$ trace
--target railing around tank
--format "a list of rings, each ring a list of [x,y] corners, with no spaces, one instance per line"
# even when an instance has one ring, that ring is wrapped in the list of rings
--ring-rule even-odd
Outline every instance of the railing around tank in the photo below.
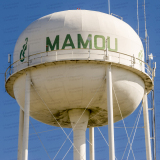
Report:
[[[29,67],[30,66],[38,65],[39,64],[48,62],[52,62],[68,60],[92,60],[107,61],[106,58],[106,50],[99,50],[98,49],[98,54],[93,53],[95,57],[97,55],[101,57],[99,59],[95,58],[97,59],[92,58],[92,51],[96,51],[96,49],[90,49],[90,55],[87,50],[85,54],[83,51],[82,55],[83,54],[85,58],[75,58],[74,55],[77,55],[77,52],[73,53],[75,49],[70,50],[69,48],[67,53],[66,54],[66,49],[64,54],[60,53],[63,51],[61,50],[60,50],[36,53],[25,57],[16,61],[8,67],[5,73],[5,82],[12,74],[21,70]],[[110,62],[113,62],[125,65],[130,67],[135,68],[141,71],[147,73],[152,79],[152,70],[148,64],[143,61],[142,60],[130,55],[124,53],[116,52],[109,51],[108,54],[109,57],[111,57]],[[60,58],[57,56],[67,56],[68,54],[68,57],[66,58]],[[39,59],[41,60],[33,64],[32,61],[38,60]],[[26,61],[22,62],[21,61],[23,60],[26,59]],[[51,61],[48,59],[45,58],[50,58],[51,60]],[[125,60],[128,63],[124,63]],[[99,51],[101,51],[101,55],[99,52]],[[50,53],[54,53],[54,55],[52,54]],[[138,68],[136,66],[137,64]]]

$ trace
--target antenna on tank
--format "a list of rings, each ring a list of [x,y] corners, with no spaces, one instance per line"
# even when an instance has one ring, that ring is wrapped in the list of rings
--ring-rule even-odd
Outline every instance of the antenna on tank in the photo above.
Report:
[[[10,76],[11,74],[11,54],[8,54],[8,61],[10,70],[9,71]]]
[[[148,54],[149,61],[149,63],[148,61],[150,68],[151,66],[151,60],[153,60],[153,55],[152,52],[149,56]]]
[[[139,21],[138,8],[138,0],[137,1],[137,20],[138,26],[137,31],[138,29],[138,36],[139,34]]]
[[[145,0],[144,1],[144,6],[143,4],[144,8],[144,15],[145,29],[145,38],[146,52],[146,61],[148,64],[149,60],[147,59],[148,53],[148,47],[147,38],[148,36],[146,24],[146,18],[145,5]]]
[[[108,0],[108,5],[109,15],[110,13],[110,0]]]
[[[153,73],[152,77],[155,77],[156,66],[156,62],[154,62],[153,65]]]
[[[8,63],[11,63],[11,54],[8,54]]]

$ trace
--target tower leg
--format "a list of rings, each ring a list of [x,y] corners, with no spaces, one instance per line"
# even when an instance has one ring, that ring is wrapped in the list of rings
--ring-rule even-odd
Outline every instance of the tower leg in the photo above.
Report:
[[[90,127],[92,128],[89,128],[89,134],[90,144],[91,142],[90,147],[90,160],[95,160],[95,156],[94,152],[95,154],[94,149],[94,127]]]
[[[28,145],[29,129],[29,118],[30,102],[30,84],[31,80],[30,78],[30,74],[29,70],[26,74],[26,78],[25,93],[25,99],[24,114],[24,122],[23,137],[23,147],[22,156],[22,160],[28,160]]]
[[[24,111],[20,108],[19,123],[19,129],[18,144],[18,160],[22,160],[22,149],[23,135],[24,120]]]
[[[152,160],[151,152],[151,148],[150,135],[149,119],[148,110],[148,103],[147,96],[147,92],[145,92],[143,99],[143,110],[144,124],[145,136],[146,150],[146,154],[147,160]]]
[[[74,134],[74,160],[86,160],[86,139],[85,135],[88,122],[90,112],[88,111],[90,110],[86,110],[83,115],[82,117],[81,116],[84,110],[85,109],[73,109],[68,111],[70,119]],[[77,124],[78,119],[79,121],[78,123]],[[81,117],[80,121],[79,119]]]
[[[108,116],[108,127],[109,143],[109,160],[115,160],[115,154],[114,139],[114,127],[113,112],[113,102],[112,87],[112,76],[111,69],[111,65],[110,63],[107,67],[106,79],[107,83],[107,100]]]

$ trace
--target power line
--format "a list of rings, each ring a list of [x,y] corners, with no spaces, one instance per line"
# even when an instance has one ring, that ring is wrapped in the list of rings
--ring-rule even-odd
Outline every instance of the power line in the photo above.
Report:
[[[36,134],[42,145],[50,160],[51,160],[51,159],[45,147],[40,138],[38,134],[38,131],[37,133],[31,121],[30,122]]]

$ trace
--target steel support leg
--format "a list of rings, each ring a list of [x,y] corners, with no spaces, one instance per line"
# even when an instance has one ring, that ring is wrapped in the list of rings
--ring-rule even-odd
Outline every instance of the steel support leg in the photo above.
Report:
[[[73,130],[74,134],[74,160],[86,160],[86,139],[85,135],[88,122],[90,112],[87,110],[83,113],[84,109],[73,109],[68,111],[69,115],[69,116]],[[81,118],[80,120],[79,121],[80,116]],[[83,114],[82,118],[81,116]]]
[[[25,99],[24,114],[24,122],[23,137],[23,149],[22,156],[22,160],[28,160],[28,146],[29,130],[29,118],[30,102],[30,84],[31,80],[30,78],[30,74],[29,70],[26,74],[26,78],[25,93]]]
[[[18,160],[22,160],[22,149],[23,135],[24,121],[24,112],[20,107],[19,121],[19,129],[18,144]]]
[[[112,77],[111,68],[111,64],[108,64],[107,69],[106,77],[107,85],[107,100],[108,116],[108,127],[109,143],[109,160],[115,160],[115,154],[114,139],[114,127],[113,112],[113,101],[112,86]]]
[[[89,139],[91,144],[90,145],[90,160],[95,160],[95,156],[94,145],[94,127],[90,127],[89,130]]]
[[[147,160],[152,160],[151,149],[150,133],[149,121],[148,108],[148,107],[147,92],[145,92],[143,99],[143,110],[144,124],[145,136],[146,150],[146,154]]]

